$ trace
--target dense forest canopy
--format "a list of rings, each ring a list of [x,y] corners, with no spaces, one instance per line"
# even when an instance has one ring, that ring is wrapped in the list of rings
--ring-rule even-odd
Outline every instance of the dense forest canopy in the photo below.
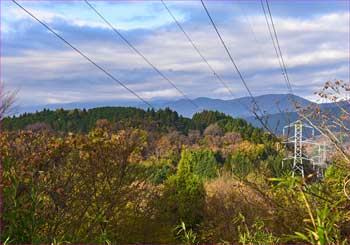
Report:
[[[204,111],[194,114],[193,118],[189,119],[181,116],[175,111],[170,110],[169,108],[157,110],[151,109],[146,110],[130,107],[102,107],[87,110],[83,109],[66,110],[58,109],[54,111],[45,109],[42,111],[34,113],[25,113],[21,115],[5,118],[2,122],[2,126],[4,130],[10,130],[28,129],[32,130],[44,128],[57,131],[83,133],[87,133],[96,126],[96,122],[101,125],[105,121],[113,124],[116,129],[127,127],[141,128],[146,130],[162,132],[173,130],[186,134],[191,130],[198,130],[202,133],[209,125],[217,123],[224,133],[232,131],[239,133],[246,139],[253,137],[257,141],[261,140],[264,134],[262,130],[254,127],[242,119],[236,119],[217,111]]]
[[[86,110],[47,110],[3,119],[0,141],[0,151],[3,168],[2,184],[4,198],[2,242],[11,243],[160,243],[236,243],[249,244],[300,243],[308,242],[321,244],[346,242],[350,235],[348,202],[340,186],[347,173],[339,170],[338,166],[347,169],[348,165],[339,155],[334,158],[335,165],[328,168],[323,182],[315,180],[312,167],[306,171],[311,177],[304,180],[299,177],[292,178],[288,164],[282,169],[281,162],[287,150],[281,147],[281,140],[251,125],[242,119],[236,119],[216,111],[205,111],[195,114],[191,119],[182,117],[172,110],[144,110],[128,107],[105,107]]]

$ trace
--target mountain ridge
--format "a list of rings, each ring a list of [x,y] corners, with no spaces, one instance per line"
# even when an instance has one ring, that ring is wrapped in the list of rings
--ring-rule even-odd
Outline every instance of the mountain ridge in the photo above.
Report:
[[[194,107],[190,101],[183,99],[171,101],[163,100],[156,100],[150,103],[154,104],[155,109],[162,109],[169,108],[185,118],[191,118],[196,113],[205,110],[218,111],[234,118],[242,118],[256,127],[262,127],[261,122],[257,119],[255,114],[248,110],[247,108],[253,108],[253,103],[250,97],[243,97],[229,100],[215,99],[204,97],[199,97],[193,100],[198,106],[198,108]],[[283,125],[288,124],[292,121],[299,119],[294,107],[294,101],[296,102],[303,108],[316,103],[296,95],[288,94],[264,94],[266,95],[256,96],[255,98],[262,112],[259,111],[255,112],[259,115],[265,114],[263,115],[267,118],[266,122],[272,130],[280,134]],[[45,109],[54,110],[62,108],[67,110],[78,109],[89,109],[105,107],[133,107],[145,110],[149,108],[138,102],[132,101],[104,101],[102,102],[83,102],[60,104],[53,104],[29,107],[23,107],[20,113],[16,114],[31,113]],[[321,103],[320,106],[322,110],[330,110],[338,114],[335,103]]]
[[[197,108],[189,101],[184,99],[174,100],[158,100],[150,101],[155,108],[155,109],[159,109],[168,107],[173,110],[177,111],[181,115],[190,118],[193,114],[202,110],[216,110],[231,116],[244,118],[252,116],[254,115],[246,109],[249,108],[253,108],[253,104],[250,97],[242,97],[234,99],[226,100],[214,98],[203,97],[199,97],[192,100],[197,104],[199,108]],[[92,102],[88,101],[82,102],[63,103],[18,107],[16,114],[28,113],[47,109],[54,110],[59,108],[68,109],[74,109],[76,108],[81,109],[85,108],[86,109],[108,106],[128,106],[146,109],[148,107],[141,103],[133,101],[123,101],[112,100],[108,101]],[[261,110],[269,114],[274,114],[289,111],[287,112],[295,111],[291,102],[294,98],[302,107],[310,105],[312,102],[302,97],[289,94],[266,94],[264,95],[256,96],[255,98]]]

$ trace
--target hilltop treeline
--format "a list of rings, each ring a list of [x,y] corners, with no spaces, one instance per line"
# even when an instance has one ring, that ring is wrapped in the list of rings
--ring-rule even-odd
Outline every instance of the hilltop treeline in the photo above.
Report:
[[[3,202],[1,242],[27,244],[58,243],[94,243],[99,244],[122,243],[240,243],[245,244],[316,243],[321,244],[346,242],[350,235],[349,219],[350,214],[348,202],[343,193],[342,182],[346,174],[339,166],[346,169],[350,166],[339,157],[333,159],[334,167],[328,168],[323,182],[291,178],[290,167],[287,163],[283,169],[280,163],[286,153],[277,139],[241,119],[235,119],[220,112],[206,111],[196,114],[190,119],[181,117],[175,112],[168,109],[156,111],[117,107],[107,107],[88,110],[49,110],[3,119],[3,130],[0,136],[0,151],[3,170],[2,177]]]
[[[156,111],[153,109],[146,110],[130,107],[102,107],[86,110],[87,109],[79,110],[80,109],[68,110],[58,109],[54,111],[46,109],[42,111],[34,113],[25,113],[19,116],[5,118],[2,122],[2,128],[9,131],[23,129],[35,130],[44,128],[49,130],[79,133],[87,133],[96,126],[96,122],[99,123],[108,122],[113,125],[117,129],[121,129],[126,127],[130,127],[142,129],[149,131],[167,132],[173,130],[186,134],[191,130],[198,130],[201,132],[211,124],[218,123],[224,132],[234,131],[241,134],[244,139],[250,139],[260,142],[265,135],[262,129],[256,128],[242,119],[235,119],[220,112],[214,111],[205,111],[194,114],[192,119],[183,117],[176,112],[169,109],[161,109]]]

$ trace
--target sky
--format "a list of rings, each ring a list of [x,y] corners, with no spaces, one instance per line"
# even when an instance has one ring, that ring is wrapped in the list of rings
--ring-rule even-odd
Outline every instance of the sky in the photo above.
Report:
[[[248,95],[199,1],[166,1],[166,3],[195,44],[214,69],[223,79],[233,92],[234,98],[229,92],[211,72],[175,23],[160,1],[91,1],[90,3],[117,29],[184,93],[190,98],[205,97],[223,99],[231,99]],[[1,80],[8,91],[18,90],[17,103],[22,106],[93,101],[99,102],[116,100],[137,101],[136,97],[96,68],[33,19],[11,1],[1,1]],[[349,82],[349,1],[306,1],[298,0],[294,1],[270,0],[270,6],[284,59],[294,93],[305,98],[317,101],[315,92],[319,91],[327,80],[341,79]],[[26,8],[61,35],[73,45],[147,101],[182,99],[182,95],[158,74],[119,38],[87,5],[84,1],[51,1],[18,1]],[[288,90],[283,78],[263,14],[260,1],[229,1],[205,1],[207,7],[247,84],[254,96],[275,93],[287,93]]]

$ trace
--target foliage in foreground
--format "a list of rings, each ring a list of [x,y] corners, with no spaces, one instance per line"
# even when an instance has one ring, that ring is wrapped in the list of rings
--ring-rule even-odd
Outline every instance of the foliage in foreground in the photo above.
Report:
[[[204,112],[193,117],[191,126],[183,131],[174,130],[177,126],[166,127],[159,131],[147,126],[143,130],[125,125],[121,126],[109,121],[96,121],[95,128],[86,133],[72,133],[58,132],[49,128],[30,128],[2,133],[0,139],[0,151],[3,168],[2,182],[4,202],[2,242],[11,243],[163,243],[232,243],[255,244],[292,243],[337,244],[350,242],[350,211],[349,201],[344,193],[344,180],[350,167],[341,155],[335,155],[332,160],[333,166],[327,169],[323,182],[313,182],[309,179],[291,178],[287,170],[281,168],[280,162],[283,154],[278,149],[278,143],[259,130],[217,112]]]

